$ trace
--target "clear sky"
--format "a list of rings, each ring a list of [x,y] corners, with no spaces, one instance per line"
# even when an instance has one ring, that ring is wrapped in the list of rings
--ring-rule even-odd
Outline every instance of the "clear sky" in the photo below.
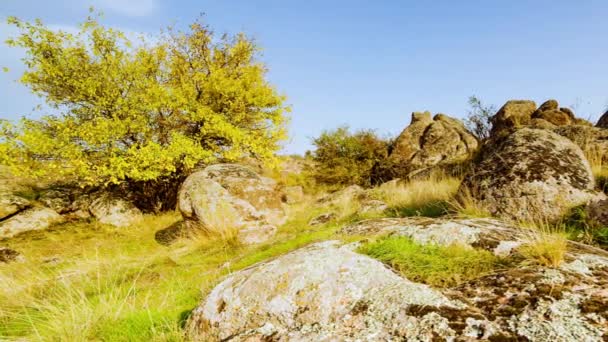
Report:
[[[243,31],[257,39],[264,49],[262,59],[270,67],[269,79],[288,99],[293,108],[289,139],[284,148],[285,153],[301,153],[310,148],[310,139],[323,130],[346,124],[353,128],[371,128],[382,134],[396,134],[409,123],[411,112],[426,110],[462,117],[467,113],[467,98],[474,94],[485,102],[499,106],[509,99],[532,99],[538,102],[554,97],[564,106],[574,106],[578,116],[596,120],[608,104],[608,1],[515,0],[477,1],[409,1],[309,0],[305,1],[219,0],[0,0],[0,17],[14,15],[24,19],[41,18],[45,23],[69,29],[86,17],[89,5],[104,12],[103,23],[129,31],[155,33],[162,27],[172,24],[179,26],[188,24],[204,12],[208,23],[218,32],[234,33]],[[41,102],[14,81],[22,70],[19,59],[22,52],[2,46],[0,52],[0,66],[10,67],[10,73],[0,73],[0,118],[11,119],[32,113],[32,107]],[[12,31],[4,23],[0,25],[0,39],[4,40]]]

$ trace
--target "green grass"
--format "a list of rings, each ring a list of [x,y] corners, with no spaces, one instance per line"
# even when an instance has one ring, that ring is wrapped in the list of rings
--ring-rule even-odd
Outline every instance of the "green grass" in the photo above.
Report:
[[[504,266],[505,261],[484,250],[473,249],[467,246],[454,245],[448,246],[426,245],[420,245],[405,237],[388,237],[363,245],[358,251],[370,256],[388,265],[410,280],[423,283],[437,287],[451,287],[461,283],[490,273]]]
[[[154,233],[172,224],[180,218],[177,213],[169,213],[157,216],[147,215],[143,223],[134,227],[119,229],[92,222],[67,223],[45,231],[33,232],[5,242],[8,246],[21,252],[26,257],[26,262],[3,265],[0,272],[0,340],[23,339],[30,341],[184,341],[182,327],[189,313],[224,276],[261,261],[275,257],[314,242],[334,238],[334,233],[344,221],[339,221],[316,227],[307,227],[306,222],[316,213],[300,208],[270,242],[253,246],[235,246],[218,239],[200,239],[182,240],[168,247],[160,245],[154,241]]]

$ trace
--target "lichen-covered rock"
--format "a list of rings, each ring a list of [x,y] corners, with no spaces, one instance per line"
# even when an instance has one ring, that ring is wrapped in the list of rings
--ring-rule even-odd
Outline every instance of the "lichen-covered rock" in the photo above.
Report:
[[[336,214],[334,213],[323,213],[311,219],[308,223],[309,226],[314,226],[324,224],[336,218]]]
[[[608,111],[605,111],[607,112],[603,114],[598,121],[596,125],[596,127],[603,128],[608,128]]]
[[[140,210],[131,203],[113,195],[104,193],[94,197],[96,197],[92,202],[89,209],[91,213],[99,222],[117,227],[127,227],[139,223],[143,220],[143,216]]]
[[[601,194],[594,192],[594,180],[589,163],[580,148],[568,139],[549,131],[540,129],[522,128],[507,136],[493,140],[491,144],[485,146],[482,155],[465,177],[459,191],[461,195],[472,196],[494,216],[517,220],[528,220],[532,218],[542,218],[548,220],[556,220],[572,207],[586,203],[595,198],[601,198]]]
[[[467,310],[441,311],[431,308],[420,308],[418,315],[438,314],[443,317],[449,317],[449,323],[454,329],[457,336],[467,335],[475,340],[487,338],[491,341],[605,341],[608,336],[608,294],[605,290],[608,280],[608,258],[603,265],[591,265],[590,273],[586,275],[562,269],[543,268],[538,266],[519,267],[502,271],[467,282],[454,288],[443,291],[450,299],[461,301],[467,304]],[[477,328],[474,335],[470,336],[471,318],[475,319]]]
[[[304,191],[302,186],[288,186],[283,189],[283,193],[282,198],[285,203],[290,204],[295,204],[301,202],[304,198]]]
[[[379,200],[375,200],[371,199],[372,200],[366,200],[361,203],[358,212],[362,214],[369,213],[377,213],[382,212],[388,209],[388,205],[384,202]]]
[[[434,314],[415,317],[408,314],[408,309],[414,306],[450,310],[461,308],[459,302],[449,300],[438,292],[425,285],[413,283],[398,276],[376,260],[356,253],[346,247],[340,247],[336,241],[328,241],[309,246],[272,260],[232,274],[216,287],[202,303],[193,311],[188,324],[189,335],[196,341],[258,341],[271,339],[275,341],[343,341],[413,340],[428,341],[434,338],[449,339],[455,337],[447,318]]]
[[[215,231],[220,232],[232,229],[236,230],[241,241],[245,243],[257,243],[269,239],[276,231],[276,227],[284,223],[286,218],[285,213],[282,207],[281,194],[278,190],[276,182],[268,178],[262,177],[249,168],[232,164],[218,164],[210,166],[187,177],[180,189],[178,197],[178,207],[184,219],[186,225],[191,229],[197,229],[209,232]]]
[[[467,130],[460,121],[442,114],[437,114],[432,118],[429,112],[413,113],[410,125],[399,135],[387,159],[376,168],[374,178],[381,182],[396,178],[410,178],[421,172],[427,171],[436,167],[448,166],[465,162],[477,151],[479,144],[475,136]]]
[[[34,230],[41,230],[46,229],[52,225],[63,221],[63,218],[56,212],[50,208],[40,207],[33,207],[24,210],[0,222],[0,238],[9,238],[21,233]]]
[[[580,147],[581,149],[594,158],[603,159],[605,163],[608,163],[608,130],[596,127],[581,125],[571,125],[569,126],[563,126],[554,128],[553,131],[554,132],[569,139]]]
[[[0,220],[2,220],[31,206],[31,202],[26,199],[7,193],[8,194],[0,194]]]
[[[608,227],[608,199],[600,199],[602,200],[593,201],[588,204],[586,208],[587,218],[591,221],[594,226],[601,226]]]
[[[66,189],[48,189],[41,192],[38,201],[50,208],[61,214],[69,212],[72,202],[70,198],[70,191]]]
[[[179,221],[166,228],[159,230],[155,233],[155,239],[159,244],[167,246],[170,245],[179,239],[187,237],[190,231],[185,227],[184,221]]]
[[[365,220],[345,226],[340,230],[340,234],[359,236],[402,236],[407,237],[420,244],[431,244],[447,246],[456,244],[489,250],[500,256],[508,255],[523,243],[524,237],[516,227],[507,223],[494,219],[479,218],[471,219],[445,218],[408,217],[404,218],[382,218]]]
[[[25,259],[20,253],[10,248],[6,247],[0,247],[0,263],[4,263],[17,262],[24,261]]]

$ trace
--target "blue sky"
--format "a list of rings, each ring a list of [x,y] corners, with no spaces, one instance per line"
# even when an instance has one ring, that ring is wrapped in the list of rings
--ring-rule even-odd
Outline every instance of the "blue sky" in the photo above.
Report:
[[[354,129],[371,128],[382,134],[396,134],[409,123],[411,112],[425,110],[462,117],[467,113],[467,98],[474,94],[487,103],[499,106],[513,98],[532,99],[538,102],[555,97],[563,106],[574,106],[578,116],[596,120],[608,105],[608,1],[502,1],[337,1],[263,1],[197,0],[187,1],[151,0],[0,0],[0,17],[14,15],[24,19],[40,18],[48,24],[66,28],[74,26],[85,17],[89,5],[104,12],[103,23],[127,31],[153,33],[170,24],[187,25],[204,12],[206,20],[217,32],[233,33],[243,31],[256,38],[264,49],[262,59],[270,67],[269,79],[285,95],[293,108],[289,142],[285,142],[284,153],[301,153],[310,148],[310,139],[324,130],[347,124]],[[2,46],[0,52],[0,66],[10,67],[10,73],[0,73],[0,91],[2,95],[0,118],[10,119],[32,114],[32,108],[41,101],[32,96],[27,89],[14,82],[22,70],[19,59],[22,52]],[[8,26],[0,23],[0,40],[14,34]]]

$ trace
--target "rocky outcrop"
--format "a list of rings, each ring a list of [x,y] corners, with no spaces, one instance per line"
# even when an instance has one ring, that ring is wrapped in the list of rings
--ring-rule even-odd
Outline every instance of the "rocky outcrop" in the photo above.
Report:
[[[375,177],[379,183],[396,178],[410,178],[422,172],[441,166],[447,166],[462,163],[468,160],[478,149],[478,142],[474,135],[468,131],[460,121],[449,117],[443,114],[437,114],[433,118],[429,112],[413,113],[410,125],[404,129],[395,142],[386,161],[376,167],[374,179]]]
[[[375,260],[356,253],[356,244],[342,245],[336,241],[326,241],[297,250],[273,260],[261,263],[232,274],[222,281],[192,313],[187,326],[190,337],[196,341],[262,341],[266,340],[287,341],[436,341],[602,341],[608,338],[608,257],[608,253],[570,253],[564,263],[556,268],[547,268],[524,263],[484,275],[451,288],[432,288],[403,278]],[[445,245],[462,242],[474,248],[490,249],[492,244],[507,244],[502,238],[517,234],[512,227],[495,220],[440,220],[426,223],[422,217],[397,221],[368,220],[343,231],[354,234],[396,234],[410,237],[420,243],[435,243]]]
[[[598,121],[596,125],[596,127],[608,129],[608,111],[605,111],[607,112],[603,114]]]
[[[535,101],[525,100],[511,100],[506,102],[492,118],[492,128],[491,135],[495,136],[501,131],[516,127],[528,125],[530,124],[532,114],[535,112],[537,107]]]
[[[139,223],[143,220],[143,216],[140,210],[131,203],[125,200],[110,194],[103,193],[96,195],[89,208],[92,215],[101,223],[111,225],[117,227],[127,227]]]
[[[533,217],[554,220],[559,218],[572,207],[586,203],[600,195],[593,191],[594,180],[589,164],[580,148],[569,140],[550,131],[541,129],[522,128],[507,136],[494,140],[485,147],[479,159],[466,176],[459,190],[460,195],[468,196],[467,191],[481,205],[493,215],[516,220],[526,220]]]
[[[398,340],[430,340],[434,338],[451,338],[453,334],[447,325],[448,320],[436,314],[424,315],[417,317],[407,314],[410,307],[423,307],[450,310],[461,308],[460,303],[449,300],[437,291],[423,284],[416,284],[398,276],[379,262],[366,256],[360,255],[333,240],[313,245],[235,273],[220,283],[191,315],[188,325],[189,336],[197,341],[259,341],[272,339],[277,341]]]
[[[52,225],[63,221],[63,218],[56,212],[50,208],[40,207],[32,207],[21,211],[0,222],[0,238],[9,238],[28,231],[39,230],[46,229]]]
[[[364,220],[344,227],[340,230],[340,234],[358,236],[400,236],[407,237],[420,244],[429,244],[447,246],[454,244],[465,245],[475,248],[480,248],[488,250],[499,256],[507,256],[517,247],[521,245],[524,237],[518,229],[512,225],[495,219],[478,218],[474,219],[440,218],[413,217],[405,218],[383,218]]]
[[[29,200],[10,194],[0,194],[0,221],[31,206],[31,204]]]
[[[178,207],[188,228],[210,233],[221,233],[232,228],[237,231],[240,240],[244,243],[258,243],[266,240],[273,236],[278,226],[284,223],[286,218],[285,213],[282,207],[281,194],[274,180],[260,176],[252,170],[243,166],[231,164],[220,164],[210,166],[201,171],[193,173],[185,180],[180,189],[178,199]]]
[[[589,122],[582,119],[576,118],[572,110],[568,108],[560,107],[556,100],[548,100],[542,104],[537,109],[535,101],[525,100],[509,100],[492,118],[492,125],[491,136],[495,137],[502,134],[508,134],[511,130],[526,127],[530,127],[548,129],[554,129],[558,127],[574,125],[591,126]]]

